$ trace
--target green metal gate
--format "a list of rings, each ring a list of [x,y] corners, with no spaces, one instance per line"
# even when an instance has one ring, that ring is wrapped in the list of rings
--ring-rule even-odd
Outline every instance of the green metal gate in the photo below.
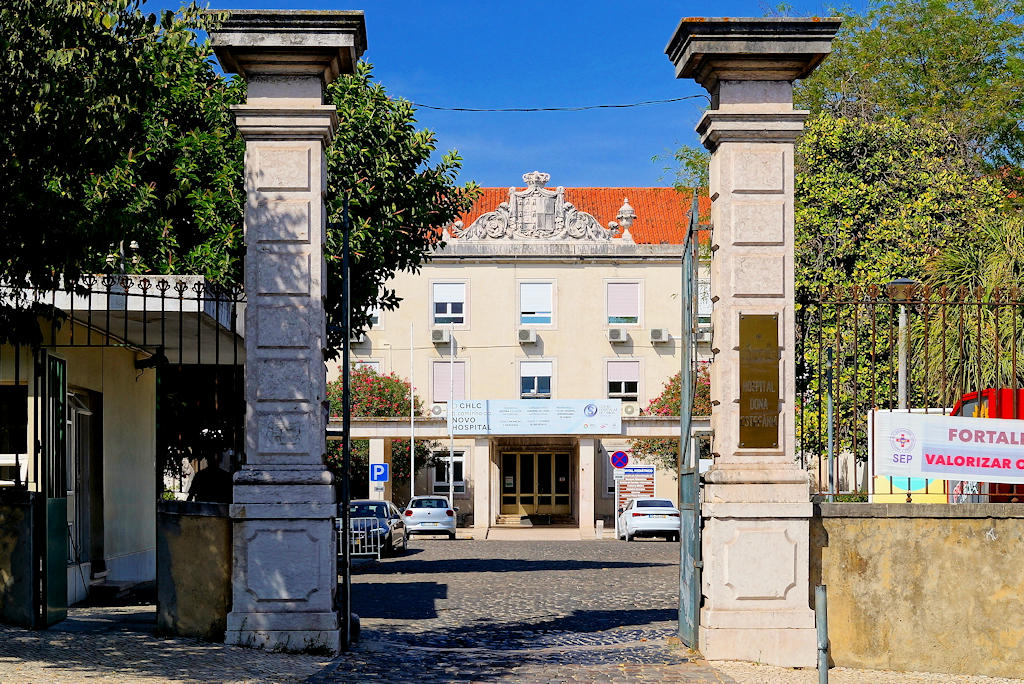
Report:
[[[45,498],[44,509],[45,522],[36,528],[42,533],[35,546],[39,555],[35,566],[39,574],[34,581],[38,588],[35,621],[38,628],[48,627],[67,618],[67,547],[68,543],[66,483],[67,443],[67,373],[65,360],[41,351],[36,354],[34,418],[36,429],[35,449],[42,492]]]
[[[699,222],[698,199],[695,192],[691,206],[682,262],[682,316],[684,336],[681,352],[681,388],[679,466],[679,508],[681,513],[679,603],[679,639],[689,647],[697,650],[701,591],[701,535],[699,469],[699,455],[694,447],[691,430],[696,374],[696,308],[698,261],[698,234]]]

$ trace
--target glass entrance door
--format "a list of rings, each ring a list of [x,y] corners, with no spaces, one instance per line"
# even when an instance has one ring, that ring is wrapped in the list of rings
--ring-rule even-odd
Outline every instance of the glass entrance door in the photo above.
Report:
[[[571,510],[570,485],[570,455],[566,453],[541,452],[537,453],[526,453],[504,452],[501,458],[501,513],[505,515],[556,514],[569,514]]]

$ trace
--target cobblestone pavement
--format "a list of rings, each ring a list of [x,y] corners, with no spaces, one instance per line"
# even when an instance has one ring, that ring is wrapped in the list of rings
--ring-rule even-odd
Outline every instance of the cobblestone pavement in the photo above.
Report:
[[[362,638],[352,651],[333,660],[321,657],[270,653],[155,635],[153,606],[71,609],[69,621],[39,633],[0,625],[0,684],[32,682],[303,682],[310,684],[381,682],[680,682],[730,684],[814,684],[816,671],[760,666],[747,663],[707,663],[696,659],[675,641],[678,546],[660,541],[538,542],[416,539],[407,555],[358,566],[353,579],[353,606],[361,618]],[[829,672],[832,684],[933,684],[941,682],[1004,684],[1021,680],[834,669]]]
[[[730,682],[674,644],[678,578],[678,545],[655,540],[632,543],[606,542],[442,540],[415,538],[407,555],[356,569],[353,579],[353,610],[361,617],[362,639],[357,648],[308,681],[312,683],[371,681],[496,681],[541,682],[611,681]]]
[[[150,605],[118,608],[71,608],[68,619],[45,631],[33,631],[0,625],[0,684],[42,684],[52,682],[87,682],[91,684],[125,684],[137,682],[219,682],[229,683],[292,682],[307,678],[328,665],[328,659],[323,657],[255,652],[250,650],[187,639],[166,639],[155,636],[155,607]]]

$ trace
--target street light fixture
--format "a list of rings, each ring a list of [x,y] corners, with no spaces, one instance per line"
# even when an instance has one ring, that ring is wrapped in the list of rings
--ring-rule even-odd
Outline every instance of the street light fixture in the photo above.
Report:
[[[898,347],[898,409],[907,410],[907,365],[908,343],[908,325],[907,306],[913,297],[919,283],[909,278],[899,278],[889,282],[886,286],[889,297],[893,302],[899,304],[898,332],[899,336]]]

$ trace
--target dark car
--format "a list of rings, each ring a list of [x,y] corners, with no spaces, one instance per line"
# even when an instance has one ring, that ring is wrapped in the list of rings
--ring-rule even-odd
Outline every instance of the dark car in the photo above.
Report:
[[[391,502],[376,500],[354,500],[350,502],[349,512],[351,523],[352,545],[353,553],[359,553],[363,550],[370,553],[379,549],[380,555],[393,555],[406,552],[408,540],[405,523],[400,512]],[[336,526],[341,529],[341,510],[339,504],[339,516]]]

